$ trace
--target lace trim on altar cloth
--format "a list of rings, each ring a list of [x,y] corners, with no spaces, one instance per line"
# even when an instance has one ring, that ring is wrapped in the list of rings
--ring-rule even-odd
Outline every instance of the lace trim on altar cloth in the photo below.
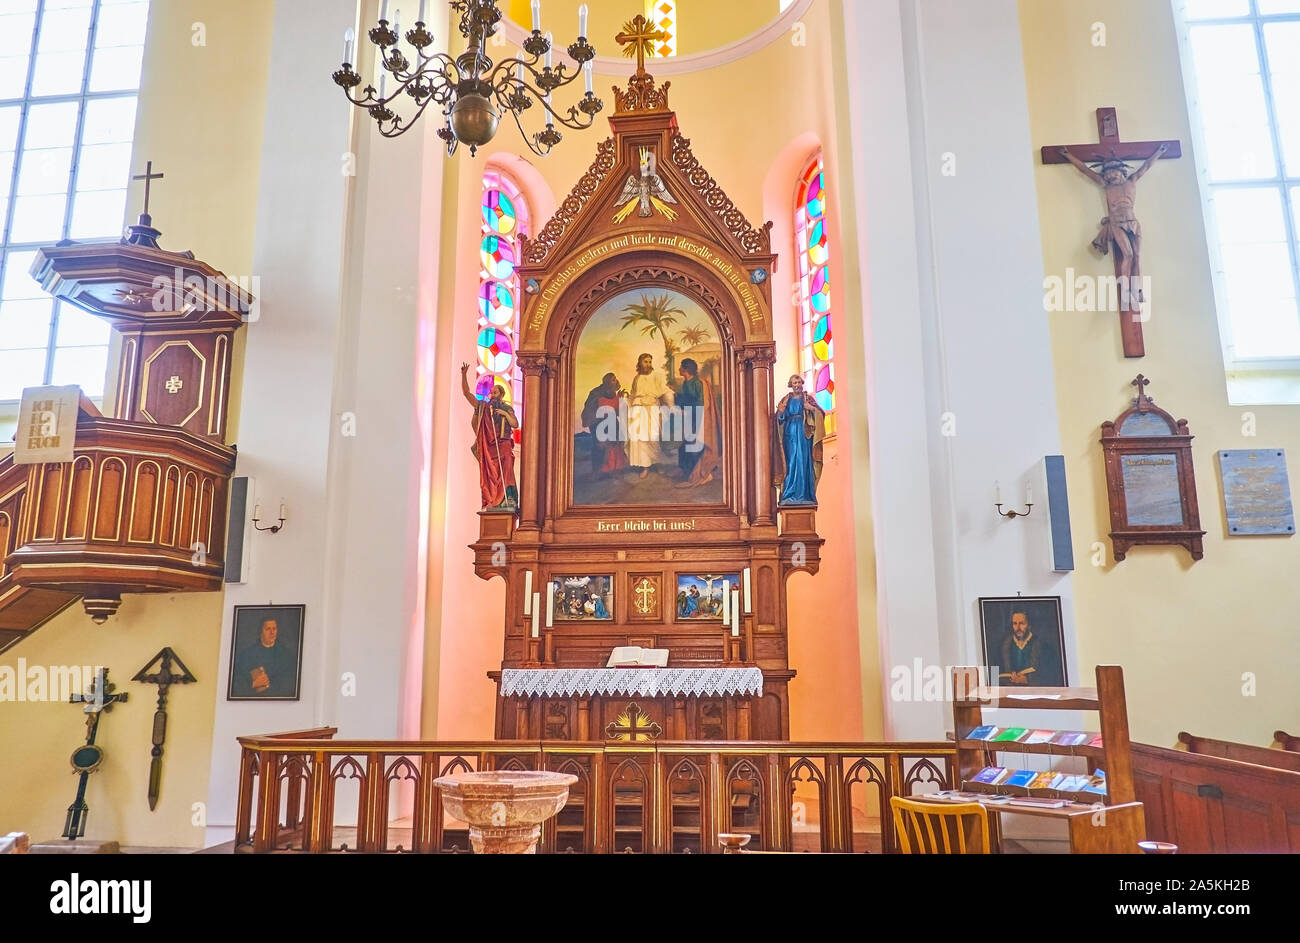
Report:
[[[763,672],[756,667],[736,668],[599,668],[547,669],[503,669],[500,690],[501,696],[560,696],[633,695],[645,697],[668,696],[723,696],[728,695],[761,696],[763,689]]]

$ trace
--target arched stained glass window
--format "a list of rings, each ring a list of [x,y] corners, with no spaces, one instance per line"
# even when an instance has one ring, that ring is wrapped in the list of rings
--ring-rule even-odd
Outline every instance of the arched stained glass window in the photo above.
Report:
[[[479,399],[487,399],[494,384],[505,388],[507,401],[513,404],[521,420],[522,374],[517,364],[518,318],[520,298],[519,278],[514,269],[519,253],[521,235],[528,232],[528,211],[518,188],[509,178],[497,172],[490,171],[484,174],[481,208],[480,283],[478,302],[477,367],[475,393]]]
[[[678,41],[678,21],[677,0],[647,0],[645,16],[651,25],[661,32],[666,34],[666,38],[655,41],[653,55],[661,58],[676,56]]]
[[[801,176],[796,190],[795,229],[800,319],[800,370],[805,380],[805,389],[815,395],[818,403],[827,412],[826,429],[828,435],[835,431],[835,381],[832,332],[828,234],[826,230],[826,191],[822,159],[820,151],[810,162]]]

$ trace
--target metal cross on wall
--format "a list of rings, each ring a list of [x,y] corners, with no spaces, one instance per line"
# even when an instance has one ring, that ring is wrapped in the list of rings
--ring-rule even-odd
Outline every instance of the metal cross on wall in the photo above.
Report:
[[[114,704],[127,701],[128,693],[114,693],[116,686],[107,681],[108,668],[100,668],[91,684],[85,692],[70,696],[69,703],[83,703],[87,730],[85,744],[74,751],[71,757],[71,765],[80,778],[75,800],[68,809],[62,836],[72,841],[84,835],[86,819],[89,810],[84,798],[88,776],[95,771],[103,761],[104,750],[95,743],[101,713],[110,712]]]
[[[158,685],[157,705],[153,719],[151,759],[148,783],[148,803],[151,811],[155,809],[160,791],[162,754],[166,733],[166,701],[170,685],[192,683],[197,680],[177,655],[168,647],[164,647],[141,669],[133,676],[132,681]],[[173,661],[179,671],[172,671]],[[149,672],[157,664],[158,671]]]

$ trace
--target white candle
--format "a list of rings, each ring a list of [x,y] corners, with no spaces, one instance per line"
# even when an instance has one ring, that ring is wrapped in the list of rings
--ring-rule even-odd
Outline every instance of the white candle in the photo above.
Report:
[[[380,12],[380,21],[387,20],[388,0],[382,0]]]
[[[521,84],[523,84],[525,80],[525,68],[523,62],[519,61],[516,67],[516,80]]]
[[[1033,503],[1032,484],[1031,482],[1027,482],[1025,492],[1025,501],[1026,505],[1030,505]]]
[[[531,570],[525,571],[524,602],[523,614],[526,616],[530,615],[531,610],[532,588],[532,582],[533,574]]]
[[[401,31],[400,33],[400,8],[395,13],[392,26],[393,31],[397,34],[400,42]]]
[[[995,504],[1000,505],[1003,503],[1002,492],[1001,493],[1000,483],[995,481]]]
[[[548,581],[547,588],[546,611],[545,620],[547,628],[552,628],[553,624],[556,584],[552,581]]]
[[[586,94],[593,94],[594,88],[593,63],[589,61],[583,64],[585,87]]]
[[[729,581],[724,579],[722,583],[722,617],[724,624],[728,624],[730,620],[730,586]]]
[[[379,92],[379,98],[382,99],[385,97],[386,87],[386,77],[387,73],[386,72],[380,75]]]
[[[544,102],[548,112],[546,118],[546,122],[549,126],[553,124],[553,118],[551,114],[552,104],[552,95],[548,92],[544,97]]]
[[[732,609],[732,636],[737,638],[740,634],[740,624],[741,620],[740,611],[740,590],[733,590]]]
[[[532,0],[531,4],[532,24],[532,31],[540,31],[540,0]]]
[[[351,63],[352,50],[355,34],[353,29],[350,26],[345,32],[345,50],[343,60],[346,63]]]
[[[578,31],[578,35],[585,37],[587,28],[588,6],[584,3],[578,7],[578,18],[579,24]]]
[[[548,30],[545,35],[548,46],[544,56],[544,64],[545,68],[550,69],[552,66],[553,46],[552,41],[552,33]]]
[[[534,593],[532,597],[532,606],[533,610],[532,615],[531,638],[539,638],[539,622],[540,600],[540,593]]]
[[[279,509],[279,517],[282,521],[287,519],[285,504],[281,502]]]
[[[256,504],[254,509],[253,518],[256,521],[261,521],[260,504]]]
[[[752,613],[752,601],[750,583],[750,568],[746,567],[743,572],[743,586],[744,612],[747,614]]]
[[[418,21],[422,23],[425,21],[426,7],[427,0],[420,0]]]

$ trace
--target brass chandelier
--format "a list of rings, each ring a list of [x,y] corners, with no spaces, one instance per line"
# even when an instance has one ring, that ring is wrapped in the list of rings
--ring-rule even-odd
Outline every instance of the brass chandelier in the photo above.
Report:
[[[486,53],[486,41],[497,32],[502,15],[495,0],[450,0],[451,9],[460,14],[460,32],[467,42],[466,50],[455,59],[445,53],[425,54],[433,40],[424,23],[426,0],[420,0],[418,19],[404,37],[414,52],[414,64],[401,49],[400,11],[388,22],[389,0],[383,0],[378,24],[367,32],[382,64],[378,89],[367,84],[358,96],[352,91],[364,81],[351,64],[354,34],[350,28],[345,35],[345,62],[332,76],[350,102],[368,111],[384,137],[397,137],[412,127],[432,102],[441,108],[445,126],[436,132],[446,143],[449,157],[462,142],[473,154],[495,136],[503,111],[513,118],[530,150],[543,157],[563,138],[556,125],[576,130],[589,129],[604,103],[593,95],[592,63],[597,51],[586,39],[587,5],[579,7],[579,36],[566,50],[578,67],[553,66],[552,36],[541,32],[540,0],[532,0],[532,32],[523,42],[521,55],[495,63]],[[585,76],[585,96],[563,113],[552,107],[552,93],[576,81],[580,72]],[[520,115],[539,102],[544,110],[545,129],[528,135]],[[413,101],[415,112],[404,120],[393,107],[402,95]],[[387,87],[390,75],[394,87],[390,93]]]

